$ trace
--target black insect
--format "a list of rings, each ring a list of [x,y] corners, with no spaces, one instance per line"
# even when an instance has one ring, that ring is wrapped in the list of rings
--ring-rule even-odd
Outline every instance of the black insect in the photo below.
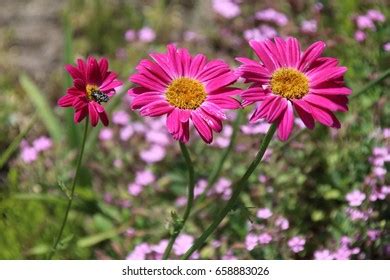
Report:
[[[94,100],[100,104],[100,103],[104,102],[108,102],[109,98],[110,97],[106,94],[102,92],[97,90],[93,90],[91,94],[91,95]]]

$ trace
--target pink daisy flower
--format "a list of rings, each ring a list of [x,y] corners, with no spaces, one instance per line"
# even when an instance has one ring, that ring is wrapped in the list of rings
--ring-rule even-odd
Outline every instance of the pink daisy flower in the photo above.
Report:
[[[107,115],[104,108],[101,104],[108,101],[110,97],[115,94],[115,88],[123,84],[117,79],[117,75],[113,72],[108,71],[108,62],[106,58],[102,58],[98,63],[94,57],[90,57],[85,61],[78,59],[77,62],[77,66],[70,65],[66,65],[65,68],[73,79],[73,87],[67,89],[66,95],[62,97],[58,100],[58,105],[62,107],[73,107],[75,111],[74,119],[75,123],[79,123],[88,115],[89,115],[92,126],[96,126],[99,120],[99,118],[106,127],[109,122]]]
[[[211,143],[213,139],[213,131],[222,132],[222,120],[227,118],[222,109],[236,109],[240,107],[240,103],[230,96],[239,94],[241,90],[229,86],[237,80],[237,76],[223,60],[208,60],[202,53],[192,57],[186,49],[178,49],[170,43],[167,47],[167,53],[155,53],[149,54],[154,61],[142,60],[137,67],[138,72],[130,77],[131,81],[140,86],[129,90],[129,94],[134,97],[131,106],[132,110],[139,109],[142,116],[154,116],[167,115],[166,123],[168,131],[172,134],[174,139],[186,143],[189,139],[189,126],[190,120],[201,137],[206,143]]]
[[[261,102],[249,119],[252,124],[264,118],[268,123],[278,123],[278,137],[283,141],[287,140],[291,134],[294,122],[293,108],[306,126],[311,129],[315,127],[314,119],[328,127],[340,128],[340,123],[331,111],[347,111],[348,96],[352,91],[344,85],[344,74],[348,69],[338,65],[338,59],[329,57],[320,57],[325,47],[325,43],[321,41],[314,43],[305,51],[301,52],[300,45],[297,39],[293,38],[284,39],[276,37],[273,42],[269,40],[259,41],[250,40],[250,45],[262,62],[258,62],[247,58],[236,58],[242,64],[238,70],[240,75],[244,78],[246,83],[252,83],[249,89],[242,92],[243,106],[247,106],[256,102]]]

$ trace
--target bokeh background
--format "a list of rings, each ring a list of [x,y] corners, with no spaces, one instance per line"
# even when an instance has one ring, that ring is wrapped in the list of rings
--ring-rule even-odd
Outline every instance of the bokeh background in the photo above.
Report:
[[[111,67],[125,82],[139,61],[151,51],[164,51],[167,43],[174,42],[194,53],[202,52],[212,58],[223,58],[236,68],[235,56],[253,56],[246,40],[271,38],[275,36],[297,36],[304,47],[317,40],[327,42],[326,56],[336,56],[349,70],[346,76],[348,86],[353,89],[348,113],[340,114],[343,128],[336,130],[317,125],[314,131],[305,130],[297,119],[292,138],[286,144],[274,139],[262,165],[251,178],[239,203],[205,245],[194,257],[207,259],[390,259],[390,108],[389,104],[390,28],[389,2],[385,0],[269,1],[241,0],[1,0],[0,23],[0,259],[42,259],[47,255],[61,224],[67,201],[68,186],[72,180],[77,149],[80,145],[82,125],[74,125],[72,109],[57,108],[56,102],[72,82],[62,66],[88,54],[109,57]],[[140,118],[130,110],[126,91],[132,84],[126,83],[107,106],[112,121],[108,128],[98,127],[90,131],[81,176],[76,189],[77,194],[57,257],[63,259],[159,259],[166,245],[172,210],[182,215],[186,202],[187,172],[177,145],[167,133],[163,119]],[[249,108],[238,114],[232,111],[222,133],[216,136],[212,145],[206,145],[193,133],[189,148],[195,164],[197,182],[195,207],[189,220],[173,249],[173,258],[178,258],[210,223],[222,203],[229,198],[231,182],[239,178],[254,155],[269,124],[247,125]],[[223,155],[228,155],[219,173]]]

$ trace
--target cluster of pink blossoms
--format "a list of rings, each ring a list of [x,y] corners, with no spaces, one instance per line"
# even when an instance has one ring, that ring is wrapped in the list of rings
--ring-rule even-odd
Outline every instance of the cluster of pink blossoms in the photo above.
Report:
[[[168,240],[164,239],[157,244],[153,245],[146,243],[141,243],[136,246],[135,247],[132,252],[131,251],[127,257],[127,260],[161,260],[165,250],[168,244]],[[178,236],[173,247],[173,253],[178,257],[184,254],[192,245],[194,241],[194,237],[193,236],[183,233]],[[191,258],[195,259],[199,258],[199,253],[194,253]]]
[[[151,27],[145,26],[138,31],[131,29],[130,29],[126,31],[124,36],[126,41],[128,42],[132,42],[137,41],[145,43],[150,43],[154,41],[156,37],[156,33],[155,32]]]
[[[377,10],[371,9],[372,10],[368,10],[366,14],[362,15],[358,15],[355,19],[357,30],[354,35],[355,40],[358,42],[363,42],[366,40],[367,36],[366,32],[367,30],[376,31],[376,27],[375,24],[378,23],[383,23],[385,20],[385,16],[381,12]]]
[[[51,139],[45,136],[41,136],[34,140],[31,145],[26,141],[22,141],[21,146],[21,152],[20,156],[23,162],[27,163],[31,163],[38,159],[39,154],[51,148],[53,144]]]

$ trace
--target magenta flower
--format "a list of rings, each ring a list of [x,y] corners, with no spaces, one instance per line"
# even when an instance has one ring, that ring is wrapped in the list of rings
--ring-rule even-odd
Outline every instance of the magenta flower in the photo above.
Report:
[[[352,91],[344,85],[344,74],[348,69],[338,65],[338,59],[329,57],[320,57],[325,47],[325,43],[320,41],[311,45],[305,52],[301,52],[298,40],[294,38],[283,39],[276,37],[273,43],[270,39],[261,42],[250,40],[250,45],[260,59],[262,63],[246,58],[237,58],[242,64],[238,71],[247,83],[252,83],[249,89],[242,92],[243,105],[247,106],[257,102],[261,102],[250,118],[250,122],[256,122],[264,118],[268,123],[278,123],[278,137],[283,141],[287,140],[291,134],[294,122],[294,108],[307,128],[313,129],[315,125],[314,120],[331,127],[340,128],[340,123],[331,111],[347,111],[348,96]]]
[[[358,190],[354,190],[346,195],[346,199],[348,202],[350,206],[360,206],[365,199],[366,197],[366,195]]]
[[[386,18],[385,17],[383,13],[377,10],[371,9],[369,10],[368,10],[366,15],[372,20],[375,21],[380,22],[384,22]]]
[[[282,217],[278,217],[275,221],[275,225],[281,229],[282,230],[287,230],[289,227],[289,222],[286,218]]]
[[[45,136],[41,136],[33,141],[32,145],[34,149],[38,152],[42,152],[47,150],[51,148],[53,144],[51,139]]]
[[[257,12],[255,16],[256,19],[269,22],[272,22],[278,25],[279,26],[283,26],[287,25],[288,21],[288,19],[286,15],[271,8],[268,8]]]
[[[176,240],[175,244],[173,246],[173,250],[176,255],[179,256],[185,253],[192,245],[194,241],[194,237],[184,233],[181,233]]]
[[[249,251],[253,250],[258,244],[258,236],[252,233],[250,233],[246,236],[245,243],[245,248]]]
[[[142,186],[146,186],[151,184],[155,181],[155,177],[153,173],[151,171],[146,169],[147,170],[138,171],[136,172],[135,183]]]
[[[218,14],[226,18],[230,19],[236,17],[240,14],[241,11],[239,6],[237,4],[230,0],[213,0],[212,5],[214,11]]]
[[[258,240],[259,244],[269,244],[272,240],[273,239],[271,235],[268,233],[263,233],[258,236]]]
[[[296,253],[300,252],[304,250],[304,246],[306,242],[307,241],[303,238],[298,236],[295,236],[288,241],[288,245],[293,252]]]
[[[29,145],[26,145],[22,147],[21,156],[21,158],[24,162],[29,164],[30,163],[34,162],[38,157],[38,153],[34,147],[30,147]]]
[[[314,18],[313,20],[304,20],[301,24],[301,30],[303,33],[310,34],[317,32],[317,22]]]
[[[95,58],[90,57],[85,61],[78,59],[77,62],[77,66],[70,65],[66,65],[65,68],[73,79],[73,87],[67,89],[66,95],[62,97],[58,100],[58,105],[62,107],[73,107],[75,110],[74,122],[78,123],[84,119],[88,115],[89,115],[92,126],[96,126],[99,120],[99,118],[106,127],[109,122],[107,115],[104,108],[101,104],[108,101],[110,97],[115,94],[115,88],[123,84],[117,79],[117,75],[113,72],[108,71],[108,63],[107,59],[103,58],[98,62]]]
[[[165,148],[159,145],[152,145],[150,148],[140,151],[140,158],[146,162],[147,163],[154,163],[163,160],[166,154]]]
[[[364,31],[358,30],[357,30],[354,35],[354,39],[358,42],[360,42],[358,43],[362,42],[366,40],[366,33]]]
[[[142,42],[149,43],[155,40],[156,36],[156,34],[154,30],[152,28],[148,27],[144,27],[139,31],[138,36],[140,41]]]
[[[167,46],[167,54],[154,53],[150,55],[154,61],[142,60],[137,67],[138,72],[130,77],[131,81],[140,86],[128,91],[133,98],[131,109],[140,109],[141,116],[155,116],[167,115],[166,123],[168,131],[172,134],[174,139],[186,143],[189,139],[189,124],[191,120],[201,137],[207,143],[211,143],[213,139],[213,131],[220,132],[222,128],[222,120],[227,118],[222,109],[236,109],[240,107],[240,103],[230,96],[238,94],[242,91],[229,86],[236,81],[237,77],[225,62],[218,60],[207,61],[206,57],[200,53],[192,58],[187,49],[178,49],[172,44]]]
[[[103,128],[99,133],[99,139],[102,141],[110,141],[113,137],[113,133],[112,129],[108,128]]]
[[[318,250],[314,252],[314,259],[317,260],[331,260],[333,259],[333,255],[329,250],[325,249],[323,250]]]
[[[368,29],[375,30],[375,25],[371,18],[369,16],[363,15],[359,15],[356,19],[356,23],[358,28],[361,30]]]
[[[385,52],[390,52],[390,42],[388,42],[384,44],[383,48]]]
[[[267,219],[271,217],[273,213],[271,211],[269,208],[262,208],[257,211],[256,216],[261,219]]]

